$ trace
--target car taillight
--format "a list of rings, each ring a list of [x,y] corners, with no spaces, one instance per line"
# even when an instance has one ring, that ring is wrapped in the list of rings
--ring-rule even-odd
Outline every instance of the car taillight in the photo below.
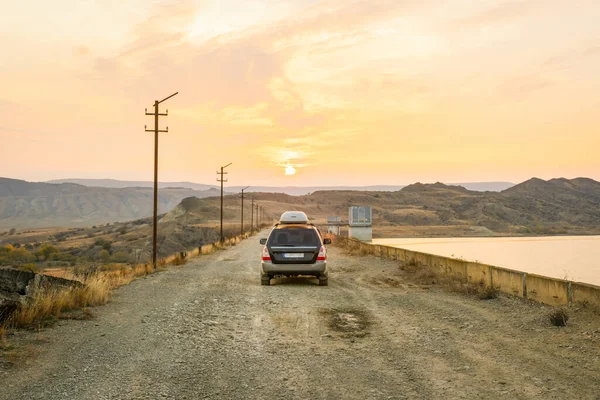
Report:
[[[264,246],[262,254],[262,260],[265,261],[271,261],[271,258],[269,252],[267,248],[267,246]]]
[[[324,261],[326,260],[326,251],[324,247],[325,246],[321,246],[317,259],[317,260]]]

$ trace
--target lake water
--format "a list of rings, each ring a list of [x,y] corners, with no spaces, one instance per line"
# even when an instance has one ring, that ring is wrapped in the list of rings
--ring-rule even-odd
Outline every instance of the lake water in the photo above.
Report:
[[[413,238],[373,239],[373,244],[380,244],[449,257],[460,258],[470,261],[476,261],[501,267],[562,279],[566,277],[570,280],[600,285],[600,236],[564,236],[558,237],[454,238]]]

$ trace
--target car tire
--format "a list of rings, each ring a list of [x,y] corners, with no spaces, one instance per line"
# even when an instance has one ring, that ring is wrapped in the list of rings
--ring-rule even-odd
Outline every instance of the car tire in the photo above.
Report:
[[[268,277],[261,277],[261,285],[266,286],[270,286],[270,279],[271,281],[270,277],[266,276]]]
[[[320,276],[318,285],[321,286],[328,286],[328,277],[322,278]]]

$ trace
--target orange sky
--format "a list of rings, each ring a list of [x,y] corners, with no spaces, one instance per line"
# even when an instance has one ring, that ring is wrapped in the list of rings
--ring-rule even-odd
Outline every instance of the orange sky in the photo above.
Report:
[[[161,136],[160,180],[214,183],[218,166],[232,162],[228,183],[258,185],[400,184],[437,181],[454,182],[500,180],[518,182],[533,176],[542,178],[587,176],[600,180],[600,1],[592,0],[473,1],[469,0],[324,0],[88,1],[24,1],[3,3],[0,18],[0,41],[4,48],[0,64],[0,175],[35,181],[68,177],[152,180],[152,134],[144,133],[144,124],[152,125],[152,117],[144,117],[144,108],[174,92],[181,93],[164,104],[170,115],[162,121],[171,131]]]

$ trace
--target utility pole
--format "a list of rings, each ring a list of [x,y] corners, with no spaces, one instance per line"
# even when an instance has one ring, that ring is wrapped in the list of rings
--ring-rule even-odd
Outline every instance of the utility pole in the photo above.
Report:
[[[262,224],[262,206],[261,206],[259,207],[258,208],[258,227],[260,230],[260,224]]]
[[[249,186],[242,189],[241,190],[241,235],[244,235],[244,190],[248,189],[249,187]]]
[[[254,199],[252,196],[251,201],[251,224],[250,231],[252,232],[254,228]]]
[[[256,206],[257,224],[257,231],[260,230],[259,213],[259,206],[257,202]]]
[[[225,170],[224,169],[232,164],[233,163],[230,163],[220,168],[220,172],[217,171],[217,174],[220,175],[220,180],[218,177],[217,181],[221,183],[221,201],[220,222],[220,243],[224,242],[223,227],[223,182],[227,182],[227,179],[223,179],[223,175],[228,173],[223,171]]]
[[[168,116],[168,109],[164,114],[159,113],[159,104],[178,94],[177,92],[159,101],[155,99],[154,106],[154,112],[149,114],[145,108],[145,115],[154,115],[154,129],[149,130],[145,124],[145,132],[154,132],[155,136],[154,145],[154,193],[153,216],[153,241],[152,262],[153,268],[156,268],[157,260],[157,220],[158,198],[158,133],[168,133],[168,127],[164,130],[159,130],[159,116]]]

